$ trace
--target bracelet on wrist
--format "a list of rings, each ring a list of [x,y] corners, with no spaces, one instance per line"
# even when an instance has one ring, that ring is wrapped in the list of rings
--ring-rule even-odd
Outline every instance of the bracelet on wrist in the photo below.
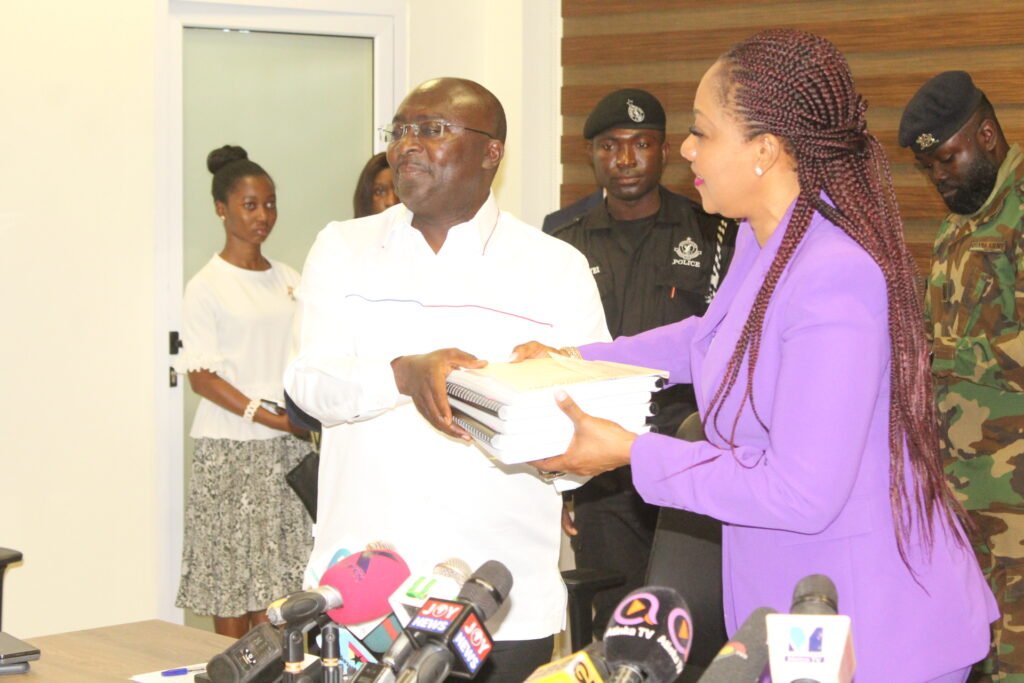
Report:
[[[253,399],[248,403],[242,416],[245,421],[250,422],[254,422],[255,415],[262,401],[258,399]]]
[[[565,356],[580,360],[584,360],[578,348],[574,346],[566,346],[558,349],[559,353]]]

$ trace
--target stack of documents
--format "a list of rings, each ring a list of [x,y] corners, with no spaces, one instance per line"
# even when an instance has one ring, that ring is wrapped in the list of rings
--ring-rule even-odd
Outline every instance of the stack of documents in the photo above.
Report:
[[[451,372],[447,381],[447,391],[455,422],[473,436],[486,452],[507,464],[526,462],[565,453],[573,435],[573,424],[557,405],[554,396],[556,389],[563,389],[587,414],[610,420],[633,432],[647,432],[646,418],[652,414],[651,393],[658,390],[666,381],[668,373],[664,371],[604,361],[590,361],[554,356],[515,363],[490,363],[482,369],[462,369]]]

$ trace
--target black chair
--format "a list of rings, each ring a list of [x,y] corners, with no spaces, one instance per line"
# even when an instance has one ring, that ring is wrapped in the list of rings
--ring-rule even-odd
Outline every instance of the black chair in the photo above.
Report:
[[[593,641],[593,598],[601,591],[621,585],[625,582],[625,576],[620,573],[605,569],[577,568],[577,569],[562,571],[562,577],[568,590],[568,610],[571,650],[577,652]]]
[[[661,508],[647,570],[646,584],[673,587],[686,599],[693,623],[693,639],[685,669],[677,683],[690,683],[697,680],[728,639],[725,631],[722,595],[722,554],[721,523],[707,516],[671,508]],[[705,440],[699,415],[695,413],[683,421],[675,437],[689,441]]]
[[[725,630],[722,599],[721,523],[709,517],[678,509],[662,508],[659,516],[645,583],[675,588],[686,600],[693,623],[693,639],[685,669],[678,682],[687,683],[697,680],[728,639]]]
[[[6,569],[8,565],[21,561],[23,557],[22,552],[7,548],[0,548],[0,631],[2,631],[2,614],[3,592],[3,580]]]

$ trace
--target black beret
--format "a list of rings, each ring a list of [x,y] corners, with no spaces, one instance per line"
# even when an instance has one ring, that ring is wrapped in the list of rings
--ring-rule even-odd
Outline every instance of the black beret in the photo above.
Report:
[[[974,84],[969,73],[962,71],[946,71],[932,78],[921,87],[909,102],[900,121],[898,142],[903,147],[909,147],[916,152],[923,152],[933,149],[957,133],[975,111],[984,95]]]
[[[658,99],[648,92],[640,89],[623,89],[611,93],[598,102],[586,120],[583,130],[584,139],[591,139],[603,131],[613,128],[652,129],[664,131],[666,126],[666,118],[664,110]]]

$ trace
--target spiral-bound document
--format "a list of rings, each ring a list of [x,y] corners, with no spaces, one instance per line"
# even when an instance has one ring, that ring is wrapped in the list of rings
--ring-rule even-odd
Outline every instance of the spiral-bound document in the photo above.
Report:
[[[455,422],[470,434],[488,454],[508,464],[527,462],[564,453],[573,436],[573,424],[557,405],[554,395],[557,389],[564,389],[586,413],[615,422],[627,430],[639,433],[647,431],[646,419],[654,413],[650,395],[662,386],[669,375],[663,371],[616,363],[554,357],[511,363],[491,363],[480,369],[454,371],[448,376],[447,391]]]
[[[522,410],[504,407],[498,410],[506,416],[504,418],[494,412],[484,410],[453,396],[449,395],[450,406],[461,411],[490,428],[504,434],[517,434],[527,432],[555,430],[571,430],[571,421],[554,403],[553,396],[549,404]],[[656,414],[657,404],[651,402],[651,392],[628,394],[624,400],[583,400],[576,403],[586,413],[622,424],[643,425],[648,417]]]
[[[514,464],[536,460],[561,454],[565,452],[573,436],[572,423],[563,415],[565,425],[557,429],[504,433],[497,431],[458,408],[452,406],[453,421],[469,433],[487,453],[507,464]],[[641,417],[638,422],[619,424],[625,428],[636,433],[646,433],[649,429]]]

